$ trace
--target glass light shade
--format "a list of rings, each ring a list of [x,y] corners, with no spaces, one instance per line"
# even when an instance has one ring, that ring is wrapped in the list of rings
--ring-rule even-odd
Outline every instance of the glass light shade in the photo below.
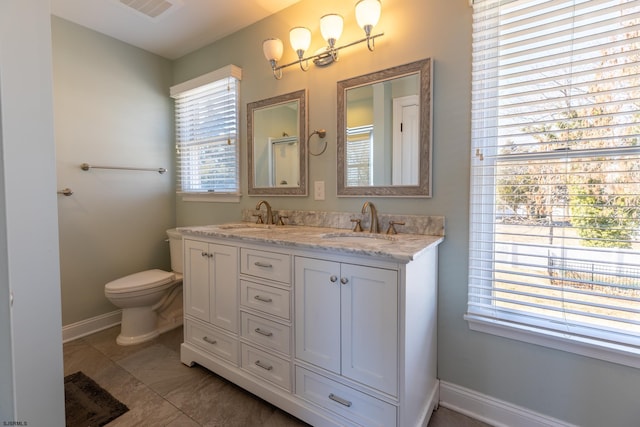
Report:
[[[371,28],[377,25],[380,16],[381,10],[381,4],[379,0],[360,0],[356,5],[355,9],[356,15],[356,19],[359,26],[364,29],[368,26]]]
[[[304,27],[295,27],[290,30],[290,42],[292,47],[299,57],[309,48],[311,41],[311,32],[308,28]]]
[[[335,43],[340,37],[342,33],[343,29],[343,16],[336,14],[329,14],[323,16],[320,20],[320,25],[321,33],[324,39],[331,45]]]
[[[283,54],[283,44],[281,40],[276,38],[272,38],[264,40],[263,45],[263,51],[265,58],[269,61],[279,61]]]

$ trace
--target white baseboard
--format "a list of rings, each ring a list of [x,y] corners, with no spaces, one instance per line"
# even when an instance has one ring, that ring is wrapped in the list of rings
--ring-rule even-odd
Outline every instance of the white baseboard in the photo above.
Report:
[[[115,311],[67,325],[63,326],[62,331],[62,338],[64,343],[77,339],[108,328],[120,324],[122,315],[121,316],[122,310],[117,310]]]
[[[440,380],[440,405],[447,408],[484,422],[496,427],[578,427],[565,422],[495,398]]]

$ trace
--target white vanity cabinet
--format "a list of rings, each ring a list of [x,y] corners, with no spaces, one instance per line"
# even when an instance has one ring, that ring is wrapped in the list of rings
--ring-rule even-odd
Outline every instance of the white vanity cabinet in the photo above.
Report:
[[[189,239],[184,239],[183,297],[184,301],[184,336],[185,342],[219,357],[235,365],[239,364],[237,299],[238,266],[238,248],[230,245],[224,245]]]
[[[185,240],[185,341],[181,347],[181,361],[188,365],[197,363],[316,427],[359,426],[376,427],[411,427],[425,425],[438,401],[438,384],[436,372],[437,243],[427,247],[411,260],[398,261],[391,257],[360,255],[325,249],[230,238],[187,236]]]
[[[398,272],[394,270],[328,261],[314,258],[295,257],[295,292],[296,358],[363,384],[393,396],[397,396],[398,338]]]
[[[185,257],[184,261],[184,282],[189,285],[184,287],[185,313],[198,319],[204,321],[233,333],[238,333],[237,305],[238,263],[238,248],[233,246],[210,243],[195,240],[185,239],[184,244]]]
[[[242,369],[290,392],[292,388],[292,368],[291,363],[292,331],[290,315],[291,311],[291,256],[287,253],[240,247],[240,287],[241,347],[242,358],[241,363]]]

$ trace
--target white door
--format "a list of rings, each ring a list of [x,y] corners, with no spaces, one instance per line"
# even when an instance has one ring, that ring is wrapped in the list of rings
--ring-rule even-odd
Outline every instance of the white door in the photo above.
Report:
[[[204,321],[209,321],[210,313],[209,304],[210,300],[208,244],[201,242],[185,239],[184,244],[185,255],[184,264],[184,284],[186,285],[183,290],[184,300],[184,309],[185,313]]]
[[[391,395],[397,396],[398,339],[398,288],[396,271],[348,264],[341,264],[341,319],[342,375],[346,377],[370,386]]]
[[[238,248],[229,246],[214,244],[208,244],[209,272],[211,290],[209,295],[210,299],[210,314],[209,319],[211,323],[234,333],[238,332],[238,279]]]
[[[419,185],[419,161],[420,157],[419,146],[419,128],[420,124],[419,115],[419,99],[417,94],[393,99],[393,150],[392,173],[392,185]]]
[[[296,257],[295,262],[295,339],[296,357],[312,364],[339,374],[340,368],[340,269],[339,263],[300,257]]]

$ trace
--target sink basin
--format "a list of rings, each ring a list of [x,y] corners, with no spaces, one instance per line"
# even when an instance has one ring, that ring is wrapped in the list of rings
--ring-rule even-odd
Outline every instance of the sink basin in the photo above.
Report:
[[[364,243],[368,241],[372,242],[375,241],[396,241],[397,239],[393,236],[388,235],[384,234],[368,233],[364,232],[337,232],[335,233],[327,233],[322,236],[323,239],[330,239],[338,241],[353,242],[357,242]]]

